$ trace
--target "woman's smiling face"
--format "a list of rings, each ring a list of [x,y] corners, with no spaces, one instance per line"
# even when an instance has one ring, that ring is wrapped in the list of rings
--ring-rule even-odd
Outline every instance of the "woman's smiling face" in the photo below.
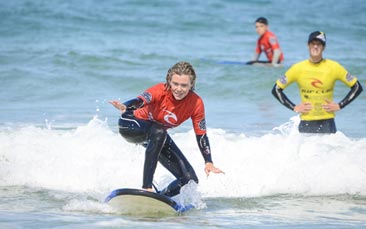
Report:
[[[181,100],[185,98],[188,94],[192,87],[191,80],[189,75],[181,74],[183,75],[173,74],[169,83],[173,95],[176,100]]]

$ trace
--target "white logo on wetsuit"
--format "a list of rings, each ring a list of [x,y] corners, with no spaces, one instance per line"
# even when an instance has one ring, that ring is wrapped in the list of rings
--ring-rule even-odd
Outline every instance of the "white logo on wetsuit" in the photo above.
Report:
[[[167,113],[169,113],[164,116],[164,120],[168,123],[172,125],[176,125],[177,120],[177,116],[173,113],[167,110],[163,110],[167,112]],[[174,123],[170,121],[170,119],[174,120]]]

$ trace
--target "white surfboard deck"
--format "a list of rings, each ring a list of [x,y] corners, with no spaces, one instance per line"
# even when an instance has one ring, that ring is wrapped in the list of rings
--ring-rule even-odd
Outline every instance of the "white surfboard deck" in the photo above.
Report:
[[[116,189],[110,193],[105,200],[105,202],[112,206],[118,213],[125,214],[130,214],[139,215],[146,214],[167,215],[176,214],[182,213],[194,207],[191,205],[187,206],[183,206],[179,204],[169,197],[160,194],[139,189],[134,189],[124,188],[122,189]]]

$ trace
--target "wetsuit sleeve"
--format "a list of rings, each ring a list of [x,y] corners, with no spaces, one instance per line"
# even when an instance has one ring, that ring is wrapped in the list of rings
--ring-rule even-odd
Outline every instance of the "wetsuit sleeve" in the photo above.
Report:
[[[196,135],[197,142],[202,155],[206,164],[207,163],[209,162],[212,163],[212,160],[210,146],[208,138],[206,134],[202,135]]]
[[[286,107],[290,109],[290,110],[294,110],[295,106],[296,106],[292,101],[288,99],[286,95],[284,94],[283,89],[278,86],[276,82],[272,90],[272,93],[277,100]]]
[[[191,102],[195,104],[195,106],[194,111],[191,117],[192,121],[192,124],[196,135],[202,135],[206,134],[206,126],[205,113],[204,106],[203,102],[201,98],[200,98],[192,100],[194,101]]]
[[[280,49],[280,46],[277,38],[275,34],[271,33],[266,33],[269,44],[270,44],[273,51],[276,50]]]
[[[257,54],[256,59],[257,60],[258,60],[260,55],[262,51],[260,47],[260,39],[258,39],[256,45],[255,53]]]
[[[129,100],[123,103],[125,105],[127,110],[135,110],[139,108],[143,107],[144,103],[142,99],[140,98],[135,98],[130,100]]]
[[[352,102],[355,98],[359,96],[363,89],[358,80],[351,88],[349,92],[346,96],[339,104],[340,108],[342,109],[347,105]]]

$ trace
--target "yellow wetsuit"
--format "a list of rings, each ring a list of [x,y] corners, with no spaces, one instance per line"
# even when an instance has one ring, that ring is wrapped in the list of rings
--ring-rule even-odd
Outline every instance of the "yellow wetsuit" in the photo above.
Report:
[[[301,114],[301,120],[306,120],[306,121],[330,119],[335,117],[335,112],[328,112],[323,109],[321,105],[326,103],[325,99],[333,100],[334,83],[339,80],[349,87],[352,87],[357,82],[357,78],[351,75],[345,68],[335,61],[327,59],[323,59],[320,63],[312,63],[308,59],[293,65],[285,74],[285,75],[276,81],[276,85],[282,89],[284,89],[289,85],[295,81],[298,85],[302,103],[303,102],[310,102],[314,108],[310,112]]]

